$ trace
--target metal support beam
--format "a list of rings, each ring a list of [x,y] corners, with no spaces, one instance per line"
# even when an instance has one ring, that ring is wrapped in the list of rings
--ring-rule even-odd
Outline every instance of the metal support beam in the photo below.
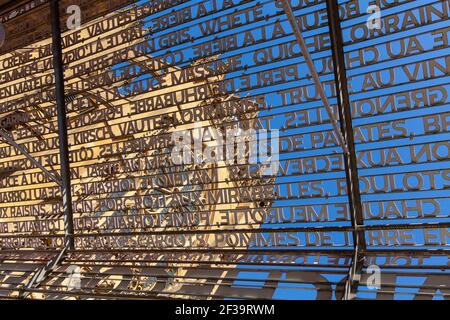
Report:
[[[309,52],[303,37],[301,31],[288,0],[281,0],[284,9],[288,19],[290,23],[299,45],[308,67],[314,81],[315,86],[318,93],[327,112],[338,140],[345,154],[348,154],[348,149],[341,131],[338,124],[338,120],[329,102],[324,88],[317,72],[315,68],[314,63]]]
[[[350,269],[344,299],[352,299],[354,289],[358,284],[364,260],[365,243],[364,230],[358,228],[363,225],[363,219],[355,149],[350,105],[349,100],[343,46],[342,34],[340,26],[338,5],[335,0],[327,0],[327,9],[328,13],[334,65],[336,87],[338,95],[338,106],[340,118],[340,127],[329,102],[326,94],[304,40],[298,23],[294,15],[288,0],[281,0],[285,11],[303,55],[313,78],[317,90],[326,109],[333,126],[335,132],[343,150],[345,162],[349,201],[353,231],[354,253],[353,263]]]
[[[52,32],[53,58],[54,64],[56,99],[57,108],[58,128],[60,151],[61,175],[61,189],[64,213],[65,237],[65,244],[70,249],[74,249],[73,213],[72,209],[72,205],[69,154],[67,130],[67,119],[64,86],[64,75],[62,54],[61,33],[60,22],[59,5],[58,0],[50,0]]]
[[[27,283],[25,287],[25,291],[21,294],[21,298],[24,299],[30,294],[29,290],[37,288],[47,277],[49,274],[59,266],[64,258],[66,253],[69,248],[65,247],[56,255],[43,267],[35,272],[35,273],[28,283]]]
[[[354,133],[352,123],[352,116],[348,88],[344,52],[343,45],[344,47],[339,15],[339,8],[337,0],[327,0],[327,8],[329,28],[336,87],[338,95],[338,105],[341,122],[341,129],[344,135],[348,151],[344,156],[351,218],[353,229],[354,255],[345,290],[344,299],[351,299],[355,297],[354,293],[359,283],[365,258],[364,253],[366,246],[364,230],[361,227],[364,223],[359,184],[359,180],[354,139]]]
[[[21,145],[18,144],[10,134],[1,129],[0,130],[0,136],[9,144],[14,147],[23,154],[37,167],[43,171],[51,180],[55,182],[59,185],[61,186],[61,182],[58,176],[57,176],[53,174],[49,171],[40,163],[35,159],[32,156],[26,148]]]

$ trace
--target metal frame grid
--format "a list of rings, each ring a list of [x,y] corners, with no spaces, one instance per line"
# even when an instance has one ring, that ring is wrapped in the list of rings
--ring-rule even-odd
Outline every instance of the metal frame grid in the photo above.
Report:
[[[370,277],[369,266],[379,260],[384,260],[382,288],[376,293],[378,299],[393,299],[403,289],[419,289],[415,294],[404,293],[422,299],[430,299],[439,294],[445,298],[449,298],[448,279],[448,250],[444,248],[432,249],[371,249],[367,247],[366,230],[396,230],[437,229],[448,228],[450,223],[442,222],[378,225],[365,225],[359,180],[352,114],[345,58],[342,24],[339,15],[339,4],[337,0],[326,0],[326,7],[337,96],[338,118],[331,106],[304,39],[302,32],[289,1],[280,0],[314,82],[315,87],[328,114],[343,151],[350,212],[351,225],[328,227],[319,226],[302,228],[314,231],[326,230],[347,231],[353,235],[353,249],[261,250],[248,249],[230,250],[220,248],[204,250],[191,248],[180,250],[84,250],[75,247],[71,191],[69,152],[65,93],[58,0],[51,0],[50,5],[52,20],[53,52],[61,166],[61,176],[54,176],[37,161],[6,132],[0,131],[2,137],[21,152],[62,187],[65,234],[64,248],[59,251],[0,251],[0,293],[5,297],[62,299],[60,298],[163,299],[191,298],[195,299],[246,298],[260,298],[271,299],[278,287],[295,284],[309,284],[309,290],[317,290],[317,299],[356,299],[360,293],[368,292],[362,284]],[[67,266],[78,265],[83,271],[83,290],[61,291],[67,280]],[[429,278],[422,284],[397,284],[396,277],[419,277],[425,275]],[[252,276],[250,272],[268,272],[268,276],[263,282],[257,277]],[[327,280],[326,274],[341,275],[340,280],[335,282]],[[248,278],[237,277],[238,272],[249,274]],[[177,274],[176,268],[187,270],[184,274]],[[421,262],[426,259],[438,262],[425,264]],[[173,289],[177,287],[181,290],[167,290],[168,282]],[[274,256],[273,260],[267,261],[266,255]],[[405,263],[401,265],[394,261],[403,259]],[[261,231],[271,232],[278,229],[272,228],[265,230]],[[219,229],[214,231],[219,233],[228,231]],[[301,257],[302,263],[294,262]]]

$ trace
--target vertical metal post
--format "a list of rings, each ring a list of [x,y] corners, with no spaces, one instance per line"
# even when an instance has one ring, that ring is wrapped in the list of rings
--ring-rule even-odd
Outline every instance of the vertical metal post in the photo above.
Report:
[[[51,0],[50,3],[52,30],[53,56],[55,79],[56,101],[57,108],[58,128],[60,151],[61,177],[61,189],[64,213],[65,235],[65,245],[70,249],[74,249],[73,213],[72,208],[71,185],[68,141],[67,128],[67,118],[65,101],[64,82],[64,75],[62,53],[61,34],[59,8],[58,0]]]
[[[341,122],[341,127],[348,149],[348,153],[344,155],[347,182],[349,197],[349,203],[353,228],[353,239],[355,250],[351,268],[350,269],[344,299],[352,299],[354,296],[354,290],[358,285],[364,261],[364,252],[366,247],[364,230],[361,227],[364,223],[359,184],[359,180],[352,122],[352,116],[347,81],[344,51],[343,46],[344,46],[339,15],[339,8],[337,0],[327,0],[327,6],[329,27],[336,86],[338,97],[338,105]]]

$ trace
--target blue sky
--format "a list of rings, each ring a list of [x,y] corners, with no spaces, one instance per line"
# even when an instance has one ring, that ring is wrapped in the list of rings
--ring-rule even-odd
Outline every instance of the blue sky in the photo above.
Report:
[[[327,115],[320,101],[310,101],[298,103],[283,100],[279,92],[287,89],[313,85],[308,70],[297,46],[293,47],[296,54],[292,57],[268,63],[258,63],[253,59],[258,50],[271,48],[276,55],[281,44],[292,43],[295,39],[285,15],[275,5],[275,1],[258,1],[267,19],[254,23],[204,36],[200,27],[208,20],[255,6],[255,1],[228,9],[151,35],[154,40],[174,31],[189,27],[189,33],[193,41],[170,47],[171,51],[182,50],[185,59],[178,66],[188,66],[195,54],[192,46],[236,33],[239,49],[222,53],[220,59],[241,55],[241,64],[247,68],[226,74],[226,79],[234,81],[239,95],[254,97],[264,94],[267,103],[274,108],[260,112],[260,117],[273,116],[270,129],[282,129],[287,117],[286,112],[310,110],[311,120],[318,120],[316,110],[320,113],[322,121],[314,125],[288,129],[281,132],[282,138],[297,134],[304,134],[307,138],[310,134],[332,130]],[[355,43],[351,42],[350,31],[354,25],[366,23],[369,15],[365,14],[357,18],[345,20],[341,23],[345,45],[344,51],[354,57],[361,49],[376,48],[379,54],[378,63],[365,66],[353,65],[348,67],[347,75],[351,89],[350,99],[353,104],[368,99],[386,99],[395,94],[440,86],[448,90],[450,86],[450,75],[438,72],[433,78],[424,77],[423,69],[418,69],[419,74],[418,81],[411,82],[407,77],[404,68],[413,73],[416,62],[433,60],[445,66],[445,57],[449,55],[449,48],[434,49],[435,42],[432,32],[450,27],[449,20],[441,20],[436,17],[429,24]],[[400,112],[387,109],[385,113],[367,117],[356,114],[352,122],[356,129],[366,125],[403,120],[400,125],[412,137],[390,139],[368,143],[357,141],[356,148],[358,152],[373,150],[385,150],[394,146],[402,158],[410,163],[409,146],[414,145],[419,148],[426,144],[450,141],[448,129],[436,134],[425,133],[422,117],[441,114],[444,120],[450,109],[449,97],[442,102],[434,106],[423,105],[419,108]],[[363,203],[370,203],[375,209],[378,202],[392,200],[399,206],[399,200],[408,200],[407,204],[413,205],[417,199],[434,199],[441,207],[438,217],[423,219],[411,214],[405,219],[391,220],[367,220],[366,224],[391,224],[433,222],[449,222],[450,189],[446,187],[450,183],[437,174],[434,181],[424,178],[421,190],[414,192],[398,192],[378,193],[368,190],[368,194],[362,196]],[[301,205],[312,205],[317,209],[324,205],[330,205],[330,222],[297,223],[283,226],[349,226],[350,221],[336,221],[337,213],[333,203],[347,203],[347,197],[338,194],[335,179],[346,177],[342,171],[288,176],[278,176],[277,183],[323,180],[322,185],[331,196],[327,198],[318,198],[276,201],[273,207],[281,207]],[[429,162],[422,160],[417,164],[383,166],[379,168],[360,168],[359,174],[362,178],[377,175],[391,175],[398,184],[407,173],[449,169],[448,159]],[[299,77],[288,76],[286,81],[253,89],[239,88],[239,78],[245,74],[250,75],[250,82],[256,86],[258,72],[286,66],[296,67],[299,72]],[[296,1],[292,1],[296,17],[305,15],[305,23],[312,24],[317,18],[324,26],[303,33],[307,43],[311,43],[314,36],[327,34],[326,17],[314,15],[325,7],[324,2],[296,10]],[[302,298],[307,299],[316,297],[316,291],[311,284],[280,283],[273,297],[283,299]],[[382,18],[395,15],[402,21],[406,10],[412,10],[416,18],[420,19],[420,7],[433,4],[438,9],[440,1],[418,0],[414,1],[399,1],[403,4],[381,10]],[[283,164],[289,159],[302,158],[341,153],[340,147],[313,145],[305,141],[305,151],[281,153],[280,160]],[[256,40],[262,38],[262,30],[271,35],[277,20],[288,35],[269,41],[261,41],[255,45],[242,47],[244,39],[243,31],[250,31]],[[390,41],[392,52],[398,52],[415,35],[424,52],[393,60],[388,54],[385,44]],[[380,81],[386,83],[393,72],[395,84],[386,88],[363,91],[362,87],[365,75],[381,70]],[[235,286],[263,286],[268,272],[252,273],[242,271],[242,278],[253,278],[262,282],[236,282]],[[324,67],[323,61],[329,61],[331,54],[330,49],[311,53],[319,71]],[[344,233],[328,232],[334,245],[328,249],[344,246],[351,249],[353,244],[344,242]],[[410,248],[425,248],[422,230],[409,231],[415,245]],[[395,299],[410,299],[415,289],[396,289]],[[178,5],[175,10],[201,3],[209,10],[214,6],[212,1],[193,1]],[[341,282],[343,275],[324,270],[324,277],[333,283]],[[415,277],[398,277],[399,284],[423,283],[424,279]],[[322,82],[334,81],[334,75],[329,70],[321,75]],[[155,14],[145,19],[149,27],[151,20],[168,13],[171,9]],[[440,258],[429,258],[426,263],[447,264]],[[360,298],[374,298],[376,293],[362,291]],[[326,87],[332,106],[337,103],[330,89]],[[363,13],[367,7],[368,1],[360,0],[359,5]],[[161,56],[167,53],[167,48],[155,51],[154,56]],[[364,54],[367,59],[373,58],[368,49]],[[383,177],[378,176],[376,180],[381,186]],[[280,225],[267,224],[263,227],[280,227]],[[431,210],[430,203],[423,208]],[[443,244],[432,248],[445,248]],[[395,131],[389,126],[390,134]],[[144,74],[140,79],[150,77]],[[448,234],[444,241],[450,241]],[[349,1],[338,1],[343,4]],[[433,181],[435,188],[430,187]],[[440,152],[446,154],[441,147]],[[389,249],[397,248],[389,245]],[[384,24],[382,30],[387,30]],[[373,153],[376,161],[377,154]]]

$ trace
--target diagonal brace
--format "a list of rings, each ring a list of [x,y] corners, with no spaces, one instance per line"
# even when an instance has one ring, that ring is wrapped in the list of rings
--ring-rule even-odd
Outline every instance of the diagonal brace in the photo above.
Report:
[[[54,257],[43,267],[37,271],[26,285],[22,294],[20,298],[25,299],[31,293],[26,290],[35,288],[39,286],[55,268],[59,266],[63,259],[64,259],[65,255],[69,248],[66,246],[61,250],[59,254]]]
[[[344,299],[349,300],[355,298],[364,265],[366,245],[365,232],[363,228],[364,220],[361,197],[355,143],[350,100],[344,52],[344,44],[339,13],[339,6],[337,0],[326,0],[327,5],[328,21],[335,78],[335,82],[338,94],[338,108],[340,115],[342,131],[346,140],[348,149],[348,153],[344,154],[344,158],[346,174],[346,181],[348,188],[349,205],[353,230],[353,234],[354,254],[349,272],[345,289]]]
[[[361,196],[359,186],[359,177],[357,171],[357,164],[351,113],[343,48],[342,32],[340,27],[339,14],[339,8],[336,0],[327,0],[327,8],[334,68],[336,87],[337,85],[339,115],[341,120],[339,129],[339,122],[334,113],[314,65],[314,63],[308,50],[299,26],[288,0],[280,0],[290,23],[308,67],[314,80],[315,85],[330,119],[344,154],[346,178],[353,231],[354,257],[349,272],[344,299],[350,299],[354,297],[353,293],[359,282],[361,273],[364,263],[364,253],[366,246],[364,230],[360,227],[364,224],[361,201]]]
[[[341,147],[346,155],[349,153],[346,142],[343,136],[338,124],[339,122],[330,104],[323,85],[315,68],[314,63],[306,45],[299,26],[288,1],[286,0],[281,0],[284,9],[300,47],[302,54],[304,57],[315,84],[316,89],[319,94],[323,104],[326,110],[332,124],[333,128]]]

